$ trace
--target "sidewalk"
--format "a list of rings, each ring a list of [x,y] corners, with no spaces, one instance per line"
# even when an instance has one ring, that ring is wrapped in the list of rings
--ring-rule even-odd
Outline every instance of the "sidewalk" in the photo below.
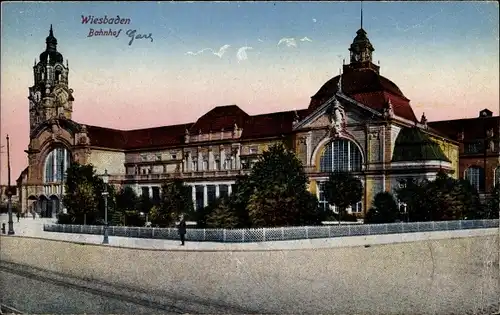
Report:
[[[448,231],[394,234],[382,235],[356,236],[347,237],[319,239],[311,239],[287,241],[278,241],[251,243],[186,242],[185,246],[180,246],[180,241],[152,239],[109,236],[109,246],[157,250],[183,250],[206,251],[234,251],[257,250],[278,250],[311,249],[375,245],[451,238],[490,235],[498,235],[498,229],[479,229]],[[21,218],[18,224],[17,217],[13,216],[15,237],[32,237],[92,244],[102,244],[103,236],[98,235],[60,233],[43,231],[43,224],[55,224],[57,219],[45,218]],[[5,223],[8,232],[8,218],[7,214],[0,214],[0,224]]]

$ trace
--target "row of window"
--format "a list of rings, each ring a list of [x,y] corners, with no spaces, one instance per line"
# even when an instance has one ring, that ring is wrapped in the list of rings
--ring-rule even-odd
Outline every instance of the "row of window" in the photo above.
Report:
[[[465,179],[469,181],[473,187],[474,187],[479,191],[481,192],[485,190],[485,172],[483,168],[478,166],[473,166],[468,168],[467,168],[465,172]],[[494,184],[496,185],[500,184],[500,166],[495,169],[494,174]]]
[[[332,211],[337,212],[336,206],[330,206],[327,200],[325,192],[325,186],[326,182],[318,182],[319,197],[318,199],[321,210],[322,209],[327,212],[330,208]],[[355,213],[361,213],[363,210],[363,205],[362,201],[358,202],[358,203],[351,205],[350,209],[346,209],[350,212]]]

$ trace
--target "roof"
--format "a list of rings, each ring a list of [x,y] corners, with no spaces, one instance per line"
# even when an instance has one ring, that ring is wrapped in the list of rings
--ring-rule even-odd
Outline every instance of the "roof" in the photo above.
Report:
[[[179,145],[184,143],[185,130],[191,127],[192,123],[187,124],[183,124],[159,127],[143,129],[129,130],[119,130],[95,126],[87,125],[87,131],[90,138],[90,144],[94,146],[115,149],[133,149],[148,148]]]
[[[284,135],[293,132],[293,122],[297,114],[300,118],[305,118],[307,110],[300,110],[298,111],[291,111],[271,113],[259,115],[250,116],[245,123],[242,135],[242,139],[261,138]]]
[[[397,85],[388,79],[378,74],[375,70],[368,68],[363,68],[346,71],[342,74],[341,87],[343,93],[363,104],[378,111],[382,112],[384,106],[390,99],[394,109],[394,113],[398,116],[413,121],[417,121],[414,113],[409,103],[410,101],[404,95]],[[326,82],[311,99],[309,107],[311,109],[317,108],[336,93],[340,74]]]
[[[392,161],[393,162],[423,161],[436,160],[450,162],[450,161],[443,152],[439,145],[430,139],[429,136],[417,127],[410,127],[412,128],[405,127],[400,132],[396,140]]]
[[[203,132],[227,130],[233,130],[235,122],[239,128],[243,128],[241,139],[251,139],[258,138],[277,137],[292,132],[293,122],[297,114],[302,119],[306,116],[307,110],[279,112],[251,116],[235,105],[229,105],[216,107],[201,117],[194,123],[190,123],[159,127],[133,130],[121,130],[89,125],[85,125],[90,139],[90,145],[98,147],[123,150],[138,149],[147,149],[159,147],[167,147],[178,146],[184,144],[184,137],[187,129],[192,134],[196,134],[201,130]]]
[[[493,129],[494,136],[498,138],[499,136],[500,120],[500,116],[494,116],[490,117],[480,117],[464,119],[450,120],[427,122],[428,126],[440,132],[449,138],[456,141],[459,140],[459,134],[463,131],[463,141],[466,142],[473,141],[479,139],[483,139],[487,130]]]
[[[202,116],[191,126],[190,131],[192,133],[198,133],[201,129],[202,133],[207,133],[211,131],[229,130],[233,130],[235,123],[238,127],[242,127],[249,116],[248,114],[241,109],[236,105],[227,105],[225,106],[218,106],[214,108]]]

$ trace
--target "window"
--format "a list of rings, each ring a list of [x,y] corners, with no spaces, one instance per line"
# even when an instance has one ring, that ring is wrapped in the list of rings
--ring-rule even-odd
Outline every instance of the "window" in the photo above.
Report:
[[[49,153],[46,158],[45,163],[45,171],[44,182],[62,182],[66,177],[66,171],[69,167],[71,163],[71,153],[67,149],[63,148],[56,148]]]
[[[474,188],[476,188],[479,192],[484,191],[484,169],[480,167],[476,166],[473,166],[468,168],[465,172],[465,176],[466,180],[468,180]]]
[[[161,154],[157,154],[156,156],[156,160],[159,161],[163,160],[162,159],[162,158]]]
[[[208,168],[209,164],[207,160],[204,160],[203,163],[203,171],[207,171],[209,168],[209,166]]]
[[[152,187],[152,189],[153,201],[158,202],[160,201],[160,188],[158,187]]]
[[[149,191],[149,187],[142,187],[142,196],[146,196],[148,197],[150,196]]]
[[[476,141],[474,142],[466,143],[464,149],[465,153],[468,154],[477,154],[483,152],[483,146],[482,141]]]
[[[343,139],[333,141],[326,145],[324,150],[320,158],[320,172],[345,171],[361,171],[362,162],[361,153],[356,145],[351,141]]]
[[[214,170],[219,170],[220,160],[218,159],[214,161]]]
[[[177,155],[176,154],[172,154],[171,157],[173,160],[177,159]]]
[[[209,205],[215,202],[216,198],[216,186],[214,185],[207,185],[207,204]]]
[[[249,153],[252,154],[257,154],[258,152],[258,148],[257,146],[253,146],[249,148]]]
[[[204,207],[204,187],[200,185],[196,185],[195,187],[196,201],[196,209],[199,210],[203,209]]]
[[[231,159],[229,158],[225,160],[224,163],[224,169],[226,170],[231,169]]]
[[[228,185],[219,185],[219,197],[223,197],[228,196],[229,192]]]
[[[321,209],[327,212],[330,208],[329,204],[326,197],[325,190],[325,182],[319,182],[318,184],[319,196],[318,201]],[[363,205],[362,201],[360,201],[349,208],[345,210],[347,210],[347,212],[356,213],[361,213],[363,210]],[[337,213],[337,210],[335,206],[332,206],[331,208],[333,212]]]
[[[192,171],[198,171],[198,165],[197,161],[192,161]]]

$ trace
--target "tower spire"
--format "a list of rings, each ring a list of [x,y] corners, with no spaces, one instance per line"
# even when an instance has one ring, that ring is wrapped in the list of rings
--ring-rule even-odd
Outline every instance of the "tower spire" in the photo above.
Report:
[[[52,23],[50,26],[49,36],[52,36],[53,38],[53,32]]]
[[[363,1],[361,0],[361,6],[360,15],[360,19],[361,29],[363,29]]]

